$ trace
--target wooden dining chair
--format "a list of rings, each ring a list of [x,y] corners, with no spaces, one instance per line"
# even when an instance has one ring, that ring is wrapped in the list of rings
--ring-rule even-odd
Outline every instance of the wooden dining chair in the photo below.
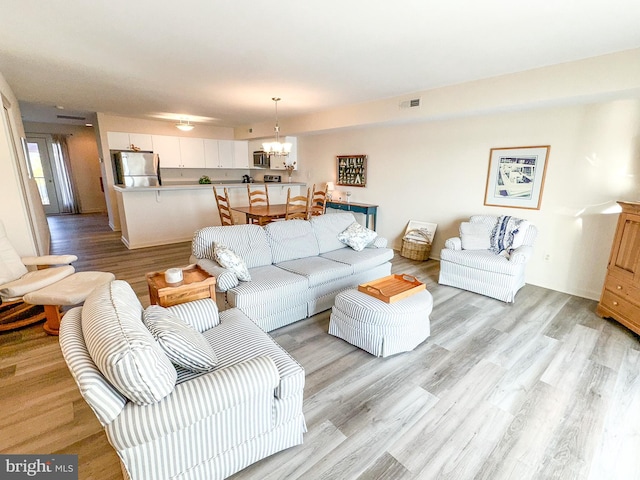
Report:
[[[269,205],[269,200],[268,189],[266,184],[264,185],[264,189],[252,189],[250,185],[251,184],[247,184],[248,197],[249,201],[249,206]]]
[[[213,187],[214,194],[222,226],[234,225],[235,224],[231,210],[227,188],[224,188],[224,195],[220,195],[217,191],[215,185]]]
[[[249,202],[249,206],[269,206],[269,200],[268,189],[266,183],[264,186],[264,190],[261,189],[251,188],[250,184],[247,184],[247,189]],[[252,223],[256,223],[260,225],[264,225],[270,222],[272,220],[262,219],[258,220],[250,219],[249,222]]]
[[[291,190],[289,187],[288,192],[285,213],[285,220],[300,219],[307,220],[309,216],[309,205],[310,189],[307,189],[307,195],[291,196]]]
[[[325,184],[324,190],[316,190],[316,187],[314,183],[312,190],[310,202],[309,213],[309,217],[316,216],[324,214],[326,210],[327,192],[327,185]]]

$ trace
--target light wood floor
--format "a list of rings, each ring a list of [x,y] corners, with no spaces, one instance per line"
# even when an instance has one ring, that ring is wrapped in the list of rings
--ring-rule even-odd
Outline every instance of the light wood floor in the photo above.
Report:
[[[305,412],[308,430],[302,445],[274,455],[233,476],[237,479],[532,479],[640,479],[640,344],[637,336],[615,323],[595,316],[596,302],[529,285],[520,290],[513,305],[437,284],[439,262],[412,262],[396,254],[392,271],[412,274],[426,283],[434,298],[430,338],[413,351],[381,360],[327,334],[328,311],[271,333],[306,369]],[[0,453],[79,453],[80,479],[121,479],[118,461],[94,415],[80,396],[62,358],[56,338],[44,335],[40,324],[0,335]],[[100,214],[50,218],[54,252],[78,254],[77,270],[97,269],[114,272],[117,278],[129,281],[145,306],[149,303],[144,273],[188,264],[190,243],[128,251]]]

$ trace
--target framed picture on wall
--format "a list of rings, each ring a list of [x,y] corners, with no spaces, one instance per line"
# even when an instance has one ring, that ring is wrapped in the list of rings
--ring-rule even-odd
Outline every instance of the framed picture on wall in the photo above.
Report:
[[[497,206],[532,209],[540,209],[541,201],[545,178],[550,146],[546,146],[491,148],[484,204],[488,206]]]
[[[345,156],[337,156],[337,184],[345,186],[362,187],[366,187],[366,177],[367,155],[347,155]]]

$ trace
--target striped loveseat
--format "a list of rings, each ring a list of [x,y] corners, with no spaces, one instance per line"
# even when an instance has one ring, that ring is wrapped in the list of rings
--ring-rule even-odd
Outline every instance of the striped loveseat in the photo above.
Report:
[[[441,249],[439,283],[474,292],[506,302],[513,302],[518,291],[525,283],[525,268],[533,253],[533,245],[538,231],[534,225],[520,219],[518,230],[514,231],[519,239],[517,243],[506,245],[507,249],[499,253],[491,250],[493,233],[499,220],[513,218],[488,215],[476,215],[470,217],[469,222],[463,222],[460,227],[460,237],[454,237],[446,240],[445,248]],[[509,241],[514,241],[513,234]]]
[[[210,346],[218,361],[211,371],[199,373],[174,365],[146,326],[149,310],[162,308],[154,306],[144,310],[128,283],[117,280],[95,289],[83,305],[67,312],[61,325],[59,340],[64,358],[83,396],[105,429],[108,439],[120,458],[124,477],[136,480],[189,479],[222,479],[271,454],[301,443],[306,429],[302,410],[305,375],[303,368],[283,349],[238,309],[229,309],[219,314],[214,300],[205,299],[170,307],[164,311],[181,319]]]
[[[341,291],[390,274],[393,249],[386,248],[387,240],[378,236],[368,247],[358,252],[338,240],[338,235],[357,221],[351,212],[342,212],[312,217],[311,221],[297,220],[274,222],[263,227],[247,224],[243,225],[207,227],[194,232],[191,261],[217,277],[218,305],[238,308],[263,329],[270,331],[331,308],[335,297]],[[231,249],[245,261],[251,277],[251,281],[239,281],[235,273],[220,266],[214,259],[214,243],[222,244]]]

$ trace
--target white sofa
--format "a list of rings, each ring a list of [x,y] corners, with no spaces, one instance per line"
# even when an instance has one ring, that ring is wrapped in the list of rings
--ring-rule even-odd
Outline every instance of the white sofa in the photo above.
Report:
[[[516,248],[509,249],[499,254],[489,249],[492,231],[501,217],[489,215],[475,215],[461,225],[461,236],[445,240],[445,248],[441,249],[439,283],[443,285],[448,285],[477,293],[510,303],[514,301],[516,293],[525,283],[525,266],[533,255],[533,246],[537,233],[537,228],[528,222],[521,224],[519,235],[521,239]],[[464,224],[471,229],[467,234],[469,245],[466,249],[463,228]]]
[[[128,283],[117,280],[97,288],[86,300],[83,307],[77,307],[66,313],[60,329],[60,345],[66,362],[83,396],[105,429],[108,439],[120,458],[124,476],[135,480],[188,479],[222,479],[271,454],[301,443],[306,429],[302,409],[305,377],[303,368],[267,334],[237,309],[227,310],[219,314],[214,300],[206,299],[169,307],[170,311],[202,334],[215,353],[218,364],[212,372],[200,373],[173,365],[142,321],[143,308]]]
[[[331,308],[335,297],[339,292],[365,282],[390,274],[393,249],[386,248],[387,240],[378,236],[371,245],[358,252],[339,241],[338,235],[356,221],[351,212],[314,216],[310,221],[296,220],[273,222],[264,227],[245,225],[206,227],[194,233],[191,261],[218,278],[216,288],[220,294],[218,304],[238,308],[267,332]],[[220,266],[214,259],[214,242],[221,243],[230,248],[245,261],[252,281],[243,282],[231,271]]]

